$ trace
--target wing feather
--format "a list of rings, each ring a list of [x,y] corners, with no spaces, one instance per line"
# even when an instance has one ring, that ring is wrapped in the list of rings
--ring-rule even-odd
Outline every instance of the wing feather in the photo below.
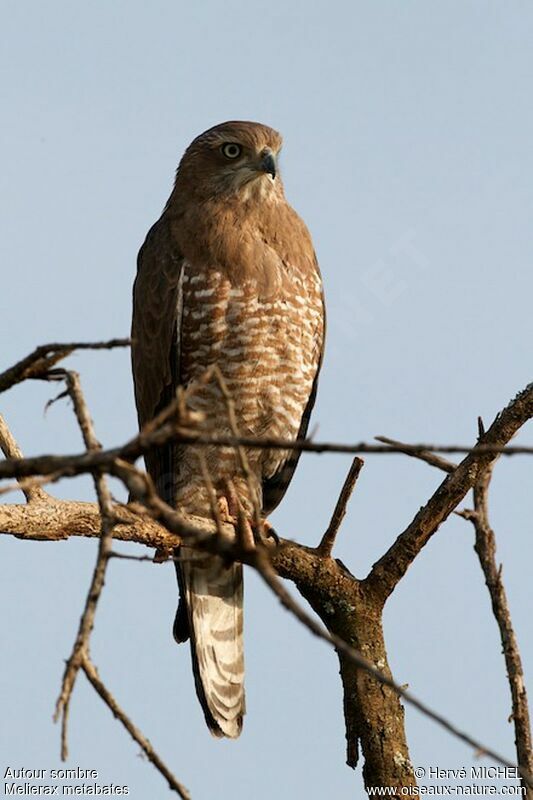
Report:
[[[177,332],[181,326],[181,321],[178,317],[179,307],[179,295],[184,261],[171,236],[170,226],[164,216],[150,230],[138,255],[138,269],[133,291],[132,350],[132,363],[136,403],[140,429],[170,402],[179,383],[179,354],[177,344]],[[161,496],[169,503],[174,503],[174,448],[170,443],[147,454],[145,458],[148,471],[154,481]]]
[[[240,733],[245,712],[242,621],[242,566],[237,564],[226,567],[217,557],[204,559],[198,566],[191,561],[176,564],[180,598],[173,629],[175,639],[180,642],[190,638],[192,663],[197,694],[203,709],[206,721],[213,735],[235,738]],[[138,256],[138,270],[133,292],[132,361],[139,424],[141,428],[171,401],[180,382],[180,356],[184,261],[172,236],[170,221],[163,215],[149,232]],[[176,471],[179,467],[176,447],[170,443],[145,454],[146,466],[162,498],[173,506],[176,500]],[[188,548],[179,548],[174,553],[188,558],[196,554]]]

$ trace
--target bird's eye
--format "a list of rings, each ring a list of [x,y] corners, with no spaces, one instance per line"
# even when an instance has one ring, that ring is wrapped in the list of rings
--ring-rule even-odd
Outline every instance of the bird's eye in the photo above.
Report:
[[[224,156],[229,159],[234,159],[241,155],[242,149],[240,145],[235,143],[225,143],[221,149]]]

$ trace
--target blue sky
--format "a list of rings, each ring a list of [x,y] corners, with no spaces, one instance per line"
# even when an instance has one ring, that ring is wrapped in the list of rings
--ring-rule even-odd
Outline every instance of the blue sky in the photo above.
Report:
[[[280,130],[286,139],[281,163],[288,197],[312,231],[326,286],[329,330],[325,363],[313,422],[321,439],[356,441],[381,434],[412,441],[473,442],[478,414],[488,422],[530,378],[533,227],[533,114],[531,101],[533,8],[521,0],[504,3],[469,0],[384,2],[336,1],[213,2],[16,2],[4,0],[1,7],[2,165],[0,202],[2,283],[0,318],[3,368],[43,342],[128,335],[136,252],[167,199],[179,157],[195,134],[228,118],[256,119]],[[97,617],[92,651],[103,678],[195,798],[358,797],[362,778],[345,767],[340,687],[335,656],[290,618],[251,574],[246,575],[246,642],[248,713],[239,742],[212,741],[194,696],[188,652],[171,641],[176,588],[170,567],[113,561]],[[390,661],[396,679],[466,729],[509,756],[514,756],[508,692],[497,632],[473,549],[472,530],[455,517],[444,525],[410,570],[386,608],[385,623]],[[50,717],[95,559],[95,542],[26,543],[1,541],[0,588],[2,607],[2,759],[6,766],[58,767],[59,734]],[[364,575],[442,479],[437,472],[402,456],[368,457],[338,543],[337,555],[358,575]],[[525,456],[497,464],[490,512],[527,674],[531,675],[531,465]],[[129,784],[132,798],[167,797],[165,785],[81,677],[71,706],[71,765],[95,768],[102,783]],[[349,463],[344,456],[304,456],[290,491],[273,520],[282,535],[311,544],[319,541]],[[128,352],[73,355],[68,362],[80,371],[99,437],[107,445],[119,444],[136,431]],[[42,412],[55,387],[36,383],[15,388],[1,398],[1,408],[26,454],[80,451],[80,436],[65,403]],[[471,751],[407,708],[407,730],[414,764],[453,768],[475,764]],[[92,498],[90,479],[79,479],[56,487],[62,497]]]

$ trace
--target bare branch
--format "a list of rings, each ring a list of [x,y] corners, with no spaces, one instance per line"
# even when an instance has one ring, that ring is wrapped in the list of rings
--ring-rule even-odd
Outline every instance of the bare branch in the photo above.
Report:
[[[21,460],[9,458],[0,464],[0,479],[24,477],[57,473],[61,477],[71,477],[89,472],[98,467],[107,467],[118,458],[130,461],[134,461],[151,449],[168,442],[201,446],[232,447],[241,446],[252,449],[299,450],[303,452],[354,454],[385,454],[406,453],[406,446],[373,445],[363,442],[351,445],[312,442],[308,440],[291,440],[272,438],[237,437],[195,432],[166,422],[160,428],[145,430],[121,447],[87,453],[87,452],[64,456],[44,455]],[[475,453],[477,457],[525,455],[533,455],[533,446],[481,443],[473,447],[462,445],[410,444],[410,454],[429,450],[444,453]]]
[[[444,471],[450,473],[454,471],[458,464],[438,456],[428,450],[420,449],[420,445],[411,445],[383,436],[377,436],[375,439],[396,449],[423,461]]]
[[[492,425],[472,450],[453,472],[449,474],[430,499],[420,510],[410,524],[389,549],[377,562],[366,579],[366,583],[384,602],[407,570],[411,563],[438,528],[479,479],[483,472],[495,459],[497,455],[496,451],[488,452],[486,446],[502,448],[533,415],[533,384],[530,384],[498,415]]]
[[[23,455],[3,416],[0,413],[0,448],[7,459],[23,459]],[[49,496],[35,481],[29,482],[25,482],[19,479],[18,485],[28,502],[37,502],[46,500]]]
[[[160,758],[149,741],[133,723],[121,708],[114,697],[109,691],[99,677],[97,670],[87,654],[83,654],[81,666],[87,678],[95,690],[114,715],[122,724],[134,740],[142,749],[148,759],[167,781],[170,789],[174,791],[184,800],[192,800],[189,792],[176,778]]]
[[[337,502],[329,525],[323,536],[317,549],[319,553],[325,557],[330,557],[338,531],[346,513],[347,506],[364,463],[359,457],[355,457],[350,467]]]
[[[111,552],[114,517],[112,500],[105,476],[100,468],[93,472],[95,486],[101,518],[101,532],[96,563],[72,652],[66,663],[60,694],[55,707],[54,720],[62,719],[61,744],[61,757],[65,761],[68,755],[67,730],[70,701],[78,672],[82,665],[84,657],[89,654],[89,640],[94,624],[96,609],[104,583],[109,553]],[[100,450],[101,446],[94,433],[93,424],[84,399],[77,372],[65,372],[67,390],[73,401],[75,413],[88,451]]]
[[[27,379],[42,378],[46,372],[61,360],[76,350],[88,349],[93,350],[110,349],[118,347],[125,347],[130,345],[130,339],[113,339],[108,341],[88,343],[84,342],[46,344],[38,347],[30,354],[2,373],[0,373],[0,393]]]
[[[61,478],[61,474],[55,473],[51,473],[50,475],[27,478],[22,478],[15,482],[6,484],[0,487],[0,496],[8,494],[12,492],[20,490],[26,495],[26,492],[38,498],[34,501],[28,502],[47,502],[50,496],[42,487],[55,481]],[[37,490],[37,495],[34,494],[34,490]]]
[[[225,436],[213,434],[198,434],[182,430],[177,432],[173,438],[176,442],[186,444],[194,444],[198,446],[208,446],[229,447],[241,446],[252,449],[263,449],[300,450],[301,452],[349,454],[371,454],[375,455],[400,453],[405,454],[405,447],[375,445],[364,442],[353,444],[342,444],[322,442],[315,442],[305,439],[299,440],[259,437],[243,437]],[[478,454],[513,456],[514,455],[533,455],[533,446],[516,445],[481,444],[475,448]],[[421,452],[430,451],[434,453],[465,454],[471,453],[474,447],[466,445],[448,445],[423,443],[410,445],[413,453],[417,451]],[[140,456],[144,451],[143,447],[139,452]]]
[[[18,538],[37,541],[62,541],[74,536],[94,538],[100,536],[101,520],[98,506],[94,503],[75,501],[67,501],[51,498],[42,508],[32,504],[0,504],[0,533],[14,536]],[[147,515],[140,515],[138,507],[123,505],[115,507],[117,522],[114,532],[114,539],[137,543],[150,547],[172,547],[180,543],[176,538],[167,532]]]
[[[162,559],[157,558],[154,556],[140,556],[118,552],[119,551],[111,551],[108,556],[108,560],[116,559],[154,564],[167,563],[182,563],[201,562],[205,561],[208,556],[200,554],[187,556],[167,555],[169,556]]]
[[[533,753],[528,702],[521,657],[515,632],[513,627],[506,594],[502,579],[501,569],[496,562],[496,541],[494,532],[489,523],[488,508],[488,492],[493,470],[489,467],[474,486],[474,510],[462,514],[472,522],[475,530],[475,547],[490,596],[494,616],[498,625],[512,699],[512,716],[515,732],[515,742],[519,766],[533,775]],[[528,798],[533,798],[533,790],[523,779],[522,784]]]

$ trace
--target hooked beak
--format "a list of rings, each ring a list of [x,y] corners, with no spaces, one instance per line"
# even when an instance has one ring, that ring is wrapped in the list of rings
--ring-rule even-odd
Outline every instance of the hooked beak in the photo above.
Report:
[[[274,180],[276,176],[276,163],[274,155],[270,149],[266,149],[261,153],[261,158],[260,167],[263,172],[271,175]]]

